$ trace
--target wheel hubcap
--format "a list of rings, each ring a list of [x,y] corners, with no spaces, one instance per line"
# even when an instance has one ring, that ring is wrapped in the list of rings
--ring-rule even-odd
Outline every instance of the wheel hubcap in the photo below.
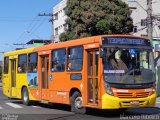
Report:
[[[26,103],[28,99],[27,92],[24,92],[23,98]]]
[[[75,107],[79,109],[82,108],[82,97],[77,97],[75,100]]]

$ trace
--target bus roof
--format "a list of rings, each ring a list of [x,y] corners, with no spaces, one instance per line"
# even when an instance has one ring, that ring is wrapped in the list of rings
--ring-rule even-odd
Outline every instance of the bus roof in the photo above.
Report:
[[[20,54],[32,52],[34,48],[25,48],[27,49],[16,50],[8,52],[5,52],[4,55],[5,56],[17,55]]]
[[[119,37],[117,36],[122,37],[133,37],[146,39],[148,38],[136,36],[128,34],[113,34],[111,35],[101,35],[89,37],[82,38],[73,40],[69,40],[69,41],[62,42],[51,44],[41,46],[37,47],[29,48],[19,50],[9,51],[11,52],[6,52],[5,51],[4,56],[7,56],[21,54],[25,53],[34,52],[41,51],[50,50],[54,48],[54,49],[59,48],[68,47],[82,45],[93,43],[100,43],[101,38],[104,37]]]
[[[89,37],[77,39],[68,41],[62,42],[51,44],[46,45],[37,47],[33,50],[36,52],[37,51],[41,51],[53,49],[54,47],[54,49],[59,48],[75,46],[88,44],[91,43],[98,43],[102,42],[100,41],[102,37],[117,37],[115,36],[119,37],[117,36],[124,37],[133,37],[146,39],[148,38],[135,36],[134,35],[124,34],[126,35],[122,34],[124,35],[120,34],[114,34],[112,35],[101,35]]]

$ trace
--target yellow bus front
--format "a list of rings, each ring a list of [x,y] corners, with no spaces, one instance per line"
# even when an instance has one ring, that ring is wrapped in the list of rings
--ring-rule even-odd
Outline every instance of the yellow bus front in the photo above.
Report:
[[[117,109],[122,108],[143,107],[153,107],[155,104],[156,99],[155,86],[155,74],[154,59],[151,45],[149,41],[149,40],[143,38],[129,37],[120,37],[115,36],[111,37],[106,37],[102,38],[102,44],[101,55],[103,63],[103,81],[105,90],[105,94],[102,95],[102,109]]]

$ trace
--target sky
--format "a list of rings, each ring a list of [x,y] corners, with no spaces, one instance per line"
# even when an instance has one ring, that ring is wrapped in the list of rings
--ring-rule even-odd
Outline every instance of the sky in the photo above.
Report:
[[[39,13],[52,13],[53,9],[53,5],[54,6],[62,0],[0,0],[0,60],[2,60],[2,52],[5,52],[14,50],[16,48],[26,47],[28,46],[16,45],[13,44],[24,44],[31,40],[32,39],[51,39],[51,30],[52,32],[51,22],[49,22],[49,19],[52,17],[46,16],[38,16]]]

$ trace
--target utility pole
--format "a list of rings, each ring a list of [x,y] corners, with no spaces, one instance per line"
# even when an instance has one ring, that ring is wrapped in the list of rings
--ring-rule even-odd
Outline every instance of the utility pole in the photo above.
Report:
[[[53,32],[54,33],[53,27],[54,15],[55,14],[50,13],[46,14],[48,13],[39,13],[38,16],[50,16],[51,17],[49,21],[50,22],[52,23],[52,36],[53,34],[54,36]],[[52,43],[54,43],[54,41],[53,36],[50,38],[52,39]]]
[[[147,28],[148,37],[152,45],[152,33],[153,29],[152,26],[153,28],[152,23],[152,0],[147,0],[147,24],[148,30]]]

